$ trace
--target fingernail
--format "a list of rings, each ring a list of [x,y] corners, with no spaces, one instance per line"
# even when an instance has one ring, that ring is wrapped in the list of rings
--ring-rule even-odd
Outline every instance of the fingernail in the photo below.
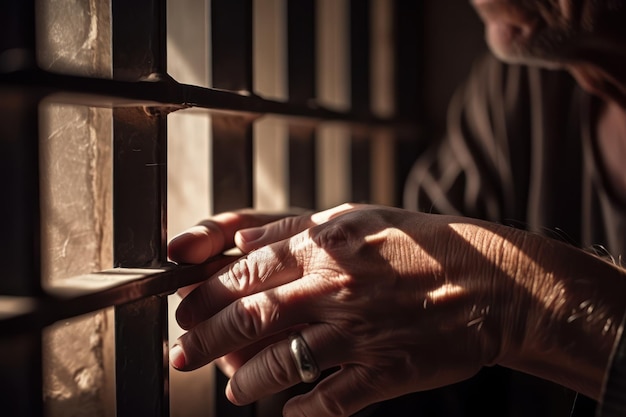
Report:
[[[238,232],[241,238],[245,243],[249,243],[259,239],[264,233],[265,229],[261,227],[259,227],[255,228],[243,229]]]
[[[174,368],[179,369],[183,369],[186,364],[186,359],[183,351],[180,345],[175,345],[170,349],[169,356],[170,362]]]

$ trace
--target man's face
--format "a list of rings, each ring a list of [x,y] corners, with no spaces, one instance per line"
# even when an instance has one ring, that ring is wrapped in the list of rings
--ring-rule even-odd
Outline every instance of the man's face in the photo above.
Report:
[[[501,59],[512,63],[535,64],[551,67],[555,67],[578,60],[586,50],[593,47],[594,41],[605,28],[602,27],[604,20],[613,13],[623,11],[626,0],[470,0],[486,26],[486,40],[493,53]]]

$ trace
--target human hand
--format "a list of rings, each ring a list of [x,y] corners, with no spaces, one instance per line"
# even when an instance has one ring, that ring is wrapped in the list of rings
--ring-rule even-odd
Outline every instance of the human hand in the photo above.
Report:
[[[285,415],[348,415],[371,403],[414,391],[432,388],[465,379],[477,372],[483,365],[495,363],[499,349],[498,318],[491,313],[493,265],[481,266],[468,242],[462,239],[449,218],[381,207],[345,205],[316,215],[292,218],[236,234],[234,240],[247,256],[217,274],[183,300],[177,314],[180,324],[190,331],[179,340],[184,356],[184,365],[177,356],[173,363],[183,370],[191,370],[225,355],[233,376],[227,388],[227,397],[236,404],[245,404],[300,382],[300,377],[290,355],[286,334],[298,327],[321,369],[340,368],[305,395],[292,399],[285,407]]]
[[[168,245],[168,256],[172,261],[182,264],[200,264],[215,256],[231,249],[235,248],[234,236],[238,230],[247,228],[256,227],[287,217],[302,213],[302,210],[293,209],[284,213],[263,213],[247,208],[217,214],[186,230],[173,238]],[[187,287],[181,288],[177,292],[182,298],[201,284],[196,284]]]
[[[372,403],[407,393],[433,388],[466,379],[486,365],[500,364],[555,381],[597,399],[608,360],[625,308],[622,295],[626,290],[624,270],[568,245],[508,227],[466,218],[423,214],[385,207],[345,205],[319,213],[280,220],[262,227],[237,231],[232,239],[246,255],[216,274],[183,300],[176,315],[182,327],[189,330],[171,350],[172,365],[181,370],[192,370],[219,358],[231,377],[225,393],[234,404],[246,404],[299,383],[303,379],[293,358],[287,335],[295,330],[302,336],[320,370],[336,370],[304,395],[292,398],[284,407],[284,416],[347,416]]]

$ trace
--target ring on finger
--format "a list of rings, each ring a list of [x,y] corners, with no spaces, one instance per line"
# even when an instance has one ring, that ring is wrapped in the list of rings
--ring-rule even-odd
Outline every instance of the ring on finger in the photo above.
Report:
[[[309,347],[300,333],[293,332],[288,337],[289,345],[289,349],[297,369],[302,381],[306,383],[311,383],[318,379],[321,373],[319,367],[316,362]]]

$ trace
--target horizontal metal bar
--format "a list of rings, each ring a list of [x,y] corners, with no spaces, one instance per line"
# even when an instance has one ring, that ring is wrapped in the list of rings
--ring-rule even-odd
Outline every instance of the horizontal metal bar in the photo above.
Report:
[[[0,339],[32,330],[42,328],[57,321],[95,311],[111,306],[120,305],[155,295],[165,295],[173,293],[179,288],[205,280],[237,257],[224,255],[213,258],[210,262],[199,265],[190,265],[180,266],[169,264],[159,268],[151,269],[117,268],[56,281],[46,288],[46,294],[40,297],[22,297],[0,296]]]
[[[300,103],[290,103],[264,99],[258,96],[179,83],[169,77],[138,81],[125,81],[75,76],[51,73],[39,70],[0,74],[0,88],[17,89],[29,94],[36,94],[54,101],[103,107],[113,107],[134,106],[155,107],[159,111],[167,112],[185,108],[200,108],[208,110],[247,113],[252,115],[267,114],[337,121],[360,124],[375,125],[413,131],[417,127],[412,117],[404,120],[379,118],[369,114],[359,114],[352,112],[343,112],[327,109],[314,102]]]

